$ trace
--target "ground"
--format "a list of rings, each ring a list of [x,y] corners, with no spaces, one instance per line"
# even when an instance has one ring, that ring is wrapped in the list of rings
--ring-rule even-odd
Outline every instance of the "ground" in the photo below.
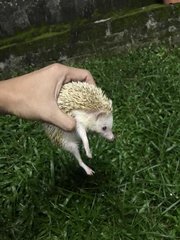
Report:
[[[154,47],[150,46],[145,48],[135,50],[129,53],[108,57],[91,58],[75,65],[86,68],[91,71],[98,84],[113,101],[114,113],[114,132],[116,136],[116,141],[110,143],[95,135],[90,135],[90,143],[94,159],[88,160],[83,153],[83,158],[97,173],[93,176],[87,176],[70,155],[53,145],[45,135],[40,123],[23,120],[10,116],[0,116],[0,212],[0,240],[7,240],[13,239],[20,240],[61,240],[65,239],[76,240],[119,240],[133,240],[180,239],[180,233],[180,113],[179,109],[180,103],[180,66],[179,62],[180,52],[178,48],[170,49],[165,46]]]

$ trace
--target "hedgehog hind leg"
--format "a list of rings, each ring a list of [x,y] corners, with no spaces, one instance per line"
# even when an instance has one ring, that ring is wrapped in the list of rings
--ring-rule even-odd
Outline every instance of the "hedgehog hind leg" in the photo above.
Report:
[[[78,146],[78,144],[74,142],[69,142],[64,145],[64,149],[65,149],[73,154],[74,156],[77,160],[80,166],[84,169],[88,176],[89,175],[93,175],[94,173],[94,171],[90,168],[83,162],[81,157],[80,154]]]
[[[73,153],[75,157],[78,161],[79,165],[84,169],[88,176],[89,175],[93,175],[95,172],[83,162],[80,155],[79,151],[78,149],[76,153],[76,151]]]

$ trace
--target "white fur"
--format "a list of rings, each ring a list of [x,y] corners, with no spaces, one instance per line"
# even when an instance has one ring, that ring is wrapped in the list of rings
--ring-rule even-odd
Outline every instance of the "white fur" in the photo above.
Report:
[[[66,150],[72,153],[78,161],[79,165],[85,170],[88,175],[93,175],[94,171],[87,166],[82,160],[81,156],[80,156],[78,144],[80,139],[81,139],[87,156],[88,158],[92,158],[92,154],[89,146],[89,142],[87,136],[87,131],[93,131],[98,133],[108,140],[113,140],[114,138],[112,131],[113,120],[112,113],[97,112],[93,113],[88,113],[84,111],[76,110],[77,111],[73,111],[73,115],[76,120],[76,130],[72,133],[63,131],[62,142],[62,147]],[[101,129],[106,126],[106,130]]]

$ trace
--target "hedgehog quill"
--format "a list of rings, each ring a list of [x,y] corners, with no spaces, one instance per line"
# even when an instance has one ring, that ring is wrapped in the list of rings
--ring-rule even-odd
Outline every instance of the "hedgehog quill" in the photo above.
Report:
[[[45,130],[52,142],[60,146],[67,151],[74,155],[77,160],[79,164],[85,171],[89,175],[93,175],[94,171],[84,163],[81,157],[79,150],[79,142],[82,141],[85,151],[87,157],[92,159],[92,154],[89,145],[87,134],[88,131],[92,131],[98,133],[103,137],[111,141],[114,140],[114,136],[112,132],[113,120],[112,109],[112,101],[105,95],[101,89],[93,85],[87,83],[77,82],[73,82],[64,85],[59,94],[57,101],[57,103],[60,109],[67,114],[75,118],[76,122],[76,127],[75,131],[71,132],[67,132],[53,125],[45,123]]]

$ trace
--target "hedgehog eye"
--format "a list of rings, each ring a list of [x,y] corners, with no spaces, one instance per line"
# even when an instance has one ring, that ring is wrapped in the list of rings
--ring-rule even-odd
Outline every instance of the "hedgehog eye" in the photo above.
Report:
[[[106,131],[107,127],[105,126],[101,128],[103,129],[101,130]]]

